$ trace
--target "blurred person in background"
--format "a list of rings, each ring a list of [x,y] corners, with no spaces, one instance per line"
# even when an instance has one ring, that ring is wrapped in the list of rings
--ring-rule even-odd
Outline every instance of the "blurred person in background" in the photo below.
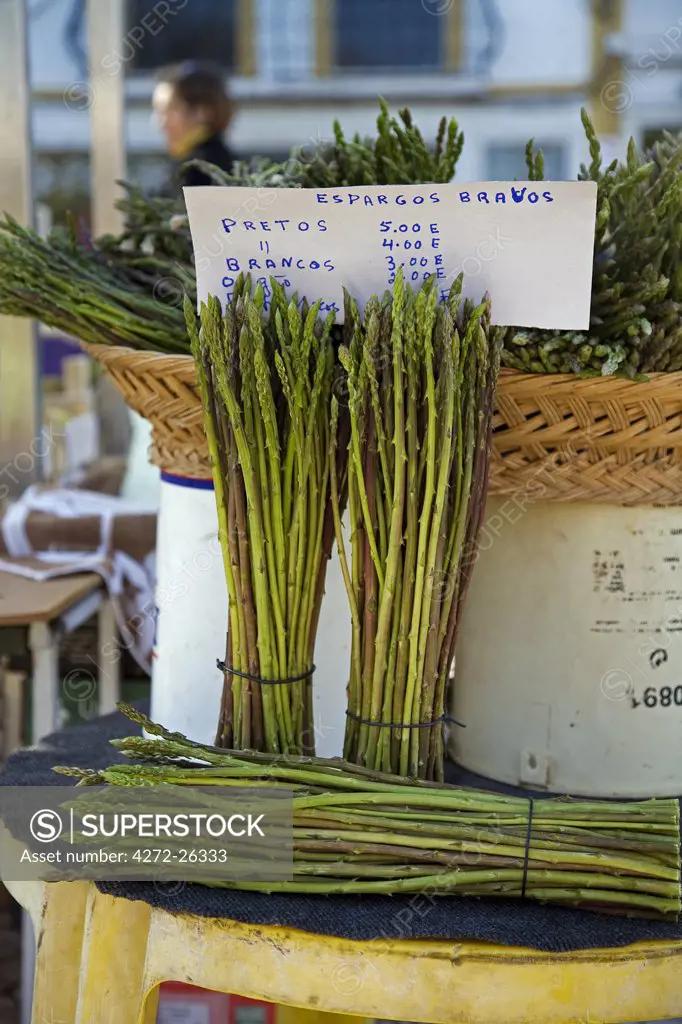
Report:
[[[233,120],[234,108],[226,90],[223,73],[218,66],[209,63],[189,61],[164,74],[156,87],[153,98],[154,111],[160,127],[165,137],[169,154],[175,163],[173,174],[164,191],[168,195],[177,195],[183,186],[195,186],[212,184],[207,175],[197,168],[183,166],[187,161],[200,160],[213,164],[230,174],[235,159],[224,139],[224,135]]]

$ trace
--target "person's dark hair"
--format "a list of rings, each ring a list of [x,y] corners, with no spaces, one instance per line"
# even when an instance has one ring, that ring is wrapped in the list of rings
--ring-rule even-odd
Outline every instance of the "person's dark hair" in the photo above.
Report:
[[[214,134],[222,133],[227,127],[233,115],[233,105],[227,92],[223,73],[219,66],[205,62],[188,61],[163,73],[160,80],[171,86],[174,94],[179,100],[191,109],[205,108],[208,115],[208,126]]]

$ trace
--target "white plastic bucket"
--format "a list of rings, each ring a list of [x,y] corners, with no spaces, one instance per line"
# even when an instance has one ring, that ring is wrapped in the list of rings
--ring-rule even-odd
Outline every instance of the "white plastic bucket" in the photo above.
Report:
[[[157,541],[156,628],[152,672],[151,717],[173,731],[179,731],[197,742],[213,744],[218,726],[223,679],[215,660],[225,657],[228,606],[225,576],[218,534],[218,522],[212,481],[186,479],[162,473]]]
[[[577,795],[604,797],[672,796],[682,793],[682,516],[677,508],[625,508],[596,504],[526,503],[497,498],[489,500],[479,553],[465,607],[458,645],[451,713],[465,728],[453,727],[448,747],[455,760],[466,768],[499,781]]]

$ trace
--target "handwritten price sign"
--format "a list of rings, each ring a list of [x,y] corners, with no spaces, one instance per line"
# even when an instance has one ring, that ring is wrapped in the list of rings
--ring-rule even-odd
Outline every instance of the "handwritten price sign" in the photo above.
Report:
[[[464,292],[478,301],[486,290],[492,297],[493,322],[506,325],[581,330],[589,326],[596,196],[596,185],[591,182],[490,182],[486,183],[323,189],[257,189],[207,186],[184,189],[194,247],[199,299],[212,295],[228,302],[237,277],[242,271],[263,282],[267,304],[271,276],[311,300],[324,299],[323,309],[335,311],[342,322],[344,285],[362,305],[372,295],[391,286],[399,269],[415,289],[427,278],[435,277],[442,301],[458,274],[464,273]]]

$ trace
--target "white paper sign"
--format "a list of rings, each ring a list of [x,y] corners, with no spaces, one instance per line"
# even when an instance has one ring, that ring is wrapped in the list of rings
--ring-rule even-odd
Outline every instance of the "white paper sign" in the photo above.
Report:
[[[324,299],[323,308],[337,310],[337,322],[343,322],[343,286],[362,304],[373,294],[382,294],[393,282],[399,266],[412,287],[418,287],[428,275],[437,277],[442,301],[459,272],[464,271],[465,293],[478,301],[487,290],[491,294],[493,323],[508,325],[579,330],[589,327],[597,185],[592,182],[482,182],[465,184],[347,187],[331,189],[285,189],[200,186],[184,189],[195,255],[199,301],[211,294],[227,303],[238,274],[243,271],[263,281],[268,299],[270,276],[311,302]]]

